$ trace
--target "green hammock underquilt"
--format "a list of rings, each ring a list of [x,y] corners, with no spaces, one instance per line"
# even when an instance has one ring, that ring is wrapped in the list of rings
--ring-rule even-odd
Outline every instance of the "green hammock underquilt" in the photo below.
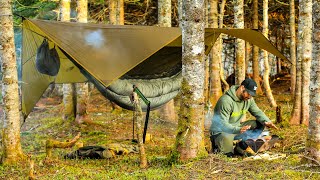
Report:
[[[153,110],[163,105],[175,97],[179,92],[182,78],[181,73],[181,52],[181,47],[164,47],[145,61],[134,68],[107,87],[106,87],[91,75],[83,68],[73,60],[72,61],[80,70],[80,71],[89,81],[93,83],[103,96],[121,107],[129,110],[133,110],[133,105],[130,99],[133,91],[133,86],[136,86],[150,102],[150,108]],[[147,105],[141,102],[141,107],[143,111],[147,111]],[[71,60],[72,58],[65,53],[66,56]]]

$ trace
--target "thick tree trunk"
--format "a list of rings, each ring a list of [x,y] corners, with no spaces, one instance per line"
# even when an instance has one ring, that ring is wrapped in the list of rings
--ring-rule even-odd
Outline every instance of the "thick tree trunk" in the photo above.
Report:
[[[253,78],[257,84],[258,87],[257,88],[256,93],[258,94],[262,94],[262,91],[260,81],[259,61],[259,49],[257,46],[253,45],[252,65],[253,71]],[[259,27],[258,22],[259,24],[258,17],[258,0],[253,0],[253,20],[252,18],[253,24],[253,29],[259,30],[258,29]]]
[[[87,115],[87,105],[89,98],[89,87],[88,83],[77,83],[76,86],[77,95],[76,112],[76,122],[80,124],[84,121]],[[78,22],[87,23],[88,5],[88,4],[87,0],[77,0],[77,20]]]
[[[176,138],[175,150],[173,153],[178,156],[181,161],[184,161],[202,155],[206,154],[204,143],[204,100],[203,96],[204,74],[204,0],[191,0],[189,1],[183,1],[182,8],[183,6],[182,25],[182,75],[183,79],[182,81],[181,96],[180,115],[178,125],[178,130]]]
[[[296,27],[295,18],[295,0],[290,0],[290,59],[292,64],[291,67],[291,93],[293,97],[295,95],[296,79],[296,70],[297,72],[296,65],[296,30],[295,25]]]
[[[0,58],[1,62],[2,82],[2,94],[3,110],[4,116],[0,119],[3,119],[3,128],[1,132],[2,140],[3,151],[2,158],[3,163],[8,164],[14,163],[23,158],[25,158],[21,148],[20,137],[20,121],[19,100],[18,79],[18,75],[17,70],[15,49],[14,40],[13,22],[12,7],[12,1],[10,0],[8,1],[0,1],[0,13],[1,11],[0,20]]]
[[[302,107],[301,119],[301,123],[308,125],[309,117],[309,103],[310,99],[309,95],[310,75],[310,70],[312,55],[312,0],[306,0],[301,4],[304,4],[302,8],[300,10],[299,16],[301,16],[301,21],[302,29],[302,37],[303,37],[301,42],[302,44],[302,81],[301,95],[302,99],[301,103],[302,103],[301,107]]]
[[[209,73],[210,80],[209,85],[210,83],[209,96],[210,104],[214,107],[216,103],[222,94],[221,82],[220,78],[221,60],[221,44],[216,42],[213,47],[210,54]],[[218,28],[218,0],[211,0],[210,3],[209,18],[208,23],[208,27],[214,28]]]
[[[238,84],[240,84],[245,78],[245,71],[246,73],[245,64],[245,41],[241,39],[237,38],[236,41],[235,45],[236,49],[236,68],[235,75],[236,79],[235,83]],[[243,29],[244,27],[244,17],[243,0],[234,0],[234,27],[237,28]]]
[[[318,162],[320,161],[320,108],[319,110],[320,104],[320,86],[319,88],[320,80],[320,35],[319,37],[320,31],[320,0],[313,0],[313,25],[314,23],[313,30],[313,53],[311,77],[310,86],[310,119],[309,123],[307,140],[306,145],[306,156],[310,157]]]
[[[272,107],[277,107],[277,105],[275,100],[272,94],[272,93],[269,82],[269,71],[270,73],[269,66],[269,62],[268,53],[267,51],[263,51],[263,56],[265,68],[263,82],[264,82],[264,86],[267,98],[270,103]],[[263,33],[266,38],[268,38],[268,4],[268,0],[263,0]]]

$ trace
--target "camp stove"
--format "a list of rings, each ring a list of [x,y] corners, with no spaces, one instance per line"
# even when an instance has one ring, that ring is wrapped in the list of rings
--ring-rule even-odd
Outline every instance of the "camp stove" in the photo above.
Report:
[[[255,153],[264,151],[269,149],[274,146],[275,143],[279,140],[279,136],[275,135],[272,135],[270,140],[267,140],[263,137],[255,139],[249,139],[244,142],[255,152]]]

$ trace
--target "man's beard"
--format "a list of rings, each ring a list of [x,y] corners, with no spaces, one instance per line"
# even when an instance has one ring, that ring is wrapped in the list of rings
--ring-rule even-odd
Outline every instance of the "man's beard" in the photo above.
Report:
[[[244,89],[240,95],[240,100],[246,101],[250,99],[251,98],[246,98],[242,95],[246,92],[245,91]]]

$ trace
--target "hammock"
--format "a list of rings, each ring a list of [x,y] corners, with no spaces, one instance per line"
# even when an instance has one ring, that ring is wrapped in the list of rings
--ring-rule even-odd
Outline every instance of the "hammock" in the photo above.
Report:
[[[159,107],[173,98],[178,94],[182,77],[181,76],[181,46],[182,42],[181,37],[181,32],[180,28],[168,27],[140,26],[122,26],[98,24],[63,22],[25,19],[23,23],[22,78],[22,111],[25,118],[27,117],[50,83],[73,83],[91,81],[105,97],[113,101],[122,107],[128,109],[132,109],[129,97],[133,89],[132,86],[136,85],[151,103],[151,110]],[[262,34],[257,31],[248,29],[219,29],[207,28],[205,34],[205,53],[208,54],[218,36],[223,33],[243,39],[266,50],[284,60],[290,61],[277,50]],[[50,49],[55,48],[58,54],[60,61],[60,66],[58,74],[44,74],[39,72],[36,67],[36,58],[37,50],[46,38]],[[141,104],[145,111],[145,106]]]

